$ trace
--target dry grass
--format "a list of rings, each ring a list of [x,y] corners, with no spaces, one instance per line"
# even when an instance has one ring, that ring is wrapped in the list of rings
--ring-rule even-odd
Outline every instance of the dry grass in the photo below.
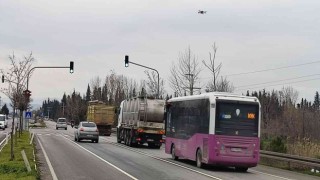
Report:
[[[287,153],[290,154],[302,156],[307,157],[317,158],[320,159],[320,143],[316,142],[312,142],[309,138],[298,138],[298,139],[290,141],[287,141],[291,143],[288,143],[287,146]]]

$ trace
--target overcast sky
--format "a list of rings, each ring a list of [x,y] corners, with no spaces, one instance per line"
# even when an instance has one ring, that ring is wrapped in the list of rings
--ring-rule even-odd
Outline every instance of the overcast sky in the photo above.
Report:
[[[166,91],[172,92],[168,84],[172,62],[176,62],[180,52],[185,51],[189,46],[199,60],[208,60],[214,41],[218,47],[216,62],[222,62],[221,75],[225,75],[291,66],[313,62],[312,64],[277,70],[227,77],[236,87],[247,86],[234,92],[239,93],[245,93],[247,88],[251,87],[250,91],[263,89],[270,90],[274,89],[279,90],[284,86],[291,86],[299,92],[299,99],[306,98],[313,101],[315,92],[320,90],[319,79],[320,56],[319,44],[320,40],[320,1],[270,0],[244,0],[240,1],[214,0],[190,0],[186,1],[156,0],[58,0],[51,1],[37,0],[28,1],[16,0],[0,0],[0,68],[6,70],[11,66],[8,57],[14,52],[19,59],[28,54],[32,51],[36,61],[33,66],[69,66],[69,61],[75,61],[75,72],[71,75],[67,69],[37,69],[31,77],[29,86],[35,103],[41,104],[44,99],[48,98],[60,100],[64,92],[68,94],[75,90],[84,94],[91,79],[97,76],[104,78],[112,69],[117,73],[132,77],[139,81],[146,78],[143,68],[131,65],[128,69],[124,67],[124,55],[129,55],[131,61],[155,68],[159,71],[160,75],[166,82]],[[211,73],[205,69],[201,73],[202,82],[207,81]],[[256,87],[246,85],[261,83],[270,81],[275,83],[264,84]],[[287,79],[295,78],[308,75],[308,77],[291,80],[281,81]],[[3,101],[9,103],[4,94],[0,93]],[[206,10],[206,14],[198,14],[198,10]],[[2,83],[0,87],[6,87]],[[297,83],[289,82],[304,81]]]

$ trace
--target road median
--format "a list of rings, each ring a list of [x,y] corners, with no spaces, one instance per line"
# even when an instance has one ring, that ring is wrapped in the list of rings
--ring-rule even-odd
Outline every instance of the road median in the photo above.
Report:
[[[37,171],[35,168],[34,154],[33,153],[34,149],[34,145],[33,143],[29,144],[30,140],[29,133],[25,131],[24,131],[20,137],[21,138],[17,137],[17,144],[14,143],[14,160],[10,160],[11,155],[10,150],[10,143],[4,146],[4,147],[0,153],[0,179],[13,179],[28,180],[39,179],[39,176]],[[31,170],[29,173],[28,171],[22,156],[21,151],[23,151],[23,149],[30,164]],[[20,136],[17,132],[15,135]]]

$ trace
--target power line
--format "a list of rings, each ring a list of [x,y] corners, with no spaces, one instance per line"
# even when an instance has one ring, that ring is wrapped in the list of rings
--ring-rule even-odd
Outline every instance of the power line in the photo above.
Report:
[[[307,65],[311,64],[320,63],[320,61],[315,61],[313,62],[305,63],[301,64],[286,66],[275,68],[261,70],[248,72],[239,73],[226,75],[224,76],[230,76],[241,75],[254,73],[263,72],[276,70],[289,68],[301,66]]]
[[[231,76],[242,75],[250,74],[255,73],[270,71],[278,70],[283,69],[297,67],[307,65],[313,64],[320,63],[320,61],[315,61],[311,62],[299,64],[286,66],[284,66],[276,68],[265,69],[261,70],[246,72],[232,74],[222,75],[225,77]],[[204,79],[213,78],[211,77],[207,77],[205,78],[201,78]]]
[[[283,85],[288,84],[293,84],[302,82],[306,82],[315,80],[319,80],[320,78],[313,78],[315,79],[310,79],[298,81],[291,82],[278,84],[268,85],[268,87],[275,86]],[[248,88],[238,89],[235,91],[239,91],[253,89],[259,88],[263,88],[266,86],[262,86],[258,87],[252,87]]]
[[[284,81],[299,79],[307,77],[315,76],[320,75],[320,74],[312,74],[310,75],[303,76],[292,78],[286,79],[274,81],[270,81],[256,84],[244,85],[236,87],[236,88],[240,88],[241,86],[241,88],[246,87],[255,86],[259,85],[272,83]]]

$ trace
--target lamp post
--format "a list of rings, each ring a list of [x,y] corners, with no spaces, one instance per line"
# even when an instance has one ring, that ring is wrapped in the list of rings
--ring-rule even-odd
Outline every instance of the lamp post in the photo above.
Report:
[[[193,89],[202,89],[198,87],[194,87],[194,74],[189,73],[184,75],[189,76],[191,76],[191,81],[189,78],[190,84],[190,88],[189,86],[190,91],[190,95],[193,95]]]
[[[129,57],[127,54],[125,57],[125,67],[129,67],[129,63],[139,66],[149,69],[150,69],[156,72],[158,76],[158,80],[157,93],[157,98],[159,98],[159,73],[156,69],[145,66],[140,64],[129,61]]]

